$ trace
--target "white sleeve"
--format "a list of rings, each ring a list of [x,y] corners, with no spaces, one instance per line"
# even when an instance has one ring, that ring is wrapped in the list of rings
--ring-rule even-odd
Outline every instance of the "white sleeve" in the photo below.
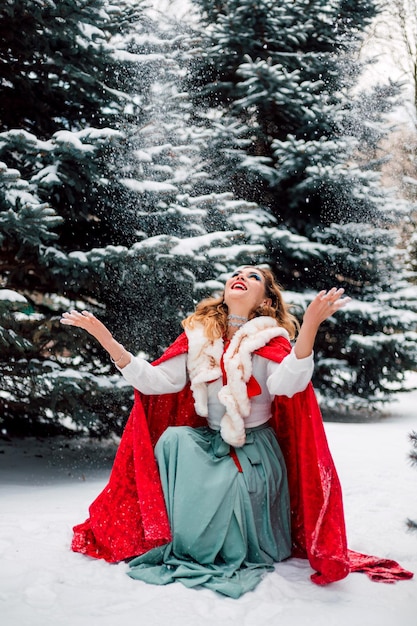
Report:
[[[293,349],[280,363],[268,361],[268,378],[266,382],[268,390],[271,395],[284,395],[290,397],[306,388],[311,379],[314,368],[314,357],[313,353],[307,357],[300,359],[297,358]]]
[[[186,360],[188,355],[184,354],[178,355],[158,365],[154,366],[144,359],[139,357],[134,356],[129,353],[131,357],[130,363],[119,370],[127,382],[139,391],[145,394],[152,394],[159,395],[167,393],[177,392],[183,389],[187,381]]]

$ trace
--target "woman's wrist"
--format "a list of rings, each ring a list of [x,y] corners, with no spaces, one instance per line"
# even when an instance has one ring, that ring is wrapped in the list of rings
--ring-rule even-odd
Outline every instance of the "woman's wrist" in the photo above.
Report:
[[[130,362],[130,355],[123,345],[116,341],[110,333],[104,338],[99,339],[102,346],[108,353],[112,362],[119,368],[123,367]]]
[[[125,356],[126,352],[125,348],[120,344],[118,344],[120,349],[120,356],[118,357],[113,356],[114,353],[110,353],[109,351],[110,356],[110,360],[116,365],[119,365]]]
[[[116,344],[108,350],[112,362],[117,368],[121,369],[130,363],[131,359],[130,353],[125,349],[123,345],[116,342],[113,342]]]

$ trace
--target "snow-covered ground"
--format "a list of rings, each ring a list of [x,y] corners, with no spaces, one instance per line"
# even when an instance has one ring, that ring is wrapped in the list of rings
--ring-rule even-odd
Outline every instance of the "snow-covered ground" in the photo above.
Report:
[[[73,553],[69,549],[72,525],[86,519],[88,506],[106,483],[114,452],[114,443],[99,444],[92,442],[82,449],[78,441],[26,439],[0,442],[0,623],[4,626],[92,626],[131,626],[139,624],[181,626],[261,626],[414,626],[417,622],[417,578],[391,585],[371,582],[365,574],[353,574],[344,580],[324,588],[314,586],[309,577],[311,571],[307,562],[294,559],[276,566],[276,571],[266,576],[256,590],[237,600],[222,597],[208,590],[190,590],[178,583],[162,588],[130,579],[126,574],[127,564],[112,565]],[[407,460],[411,445],[408,439],[410,431],[417,428],[417,392],[398,395],[398,403],[390,405],[388,415],[382,420],[371,423],[326,423],[326,431],[343,486],[349,542],[352,549],[396,560],[404,567],[417,573],[417,534],[406,531],[406,517],[417,519],[417,472]]]

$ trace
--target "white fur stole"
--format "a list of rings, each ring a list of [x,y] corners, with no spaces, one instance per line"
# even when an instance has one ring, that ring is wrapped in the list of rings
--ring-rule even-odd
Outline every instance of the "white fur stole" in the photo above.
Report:
[[[221,437],[230,445],[237,447],[243,446],[246,440],[244,418],[250,414],[250,401],[248,397],[246,384],[252,375],[252,353],[267,344],[273,337],[282,336],[289,338],[287,331],[278,325],[274,318],[266,316],[260,316],[252,319],[242,326],[234,335],[224,355],[224,366],[227,377],[227,384],[223,386],[218,395],[220,402],[224,405],[226,410],[220,424]],[[208,410],[207,383],[217,379],[222,375],[220,363],[224,347],[223,339],[209,340],[204,333],[204,326],[199,324],[192,329],[185,329],[189,344],[187,366],[197,414],[207,418]]]

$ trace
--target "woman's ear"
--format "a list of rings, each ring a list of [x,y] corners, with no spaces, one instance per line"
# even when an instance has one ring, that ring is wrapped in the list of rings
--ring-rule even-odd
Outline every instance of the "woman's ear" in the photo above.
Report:
[[[272,305],[272,299],[270,298],[265,298],[262,303],[262,306],[266,306],[271,307]]]

